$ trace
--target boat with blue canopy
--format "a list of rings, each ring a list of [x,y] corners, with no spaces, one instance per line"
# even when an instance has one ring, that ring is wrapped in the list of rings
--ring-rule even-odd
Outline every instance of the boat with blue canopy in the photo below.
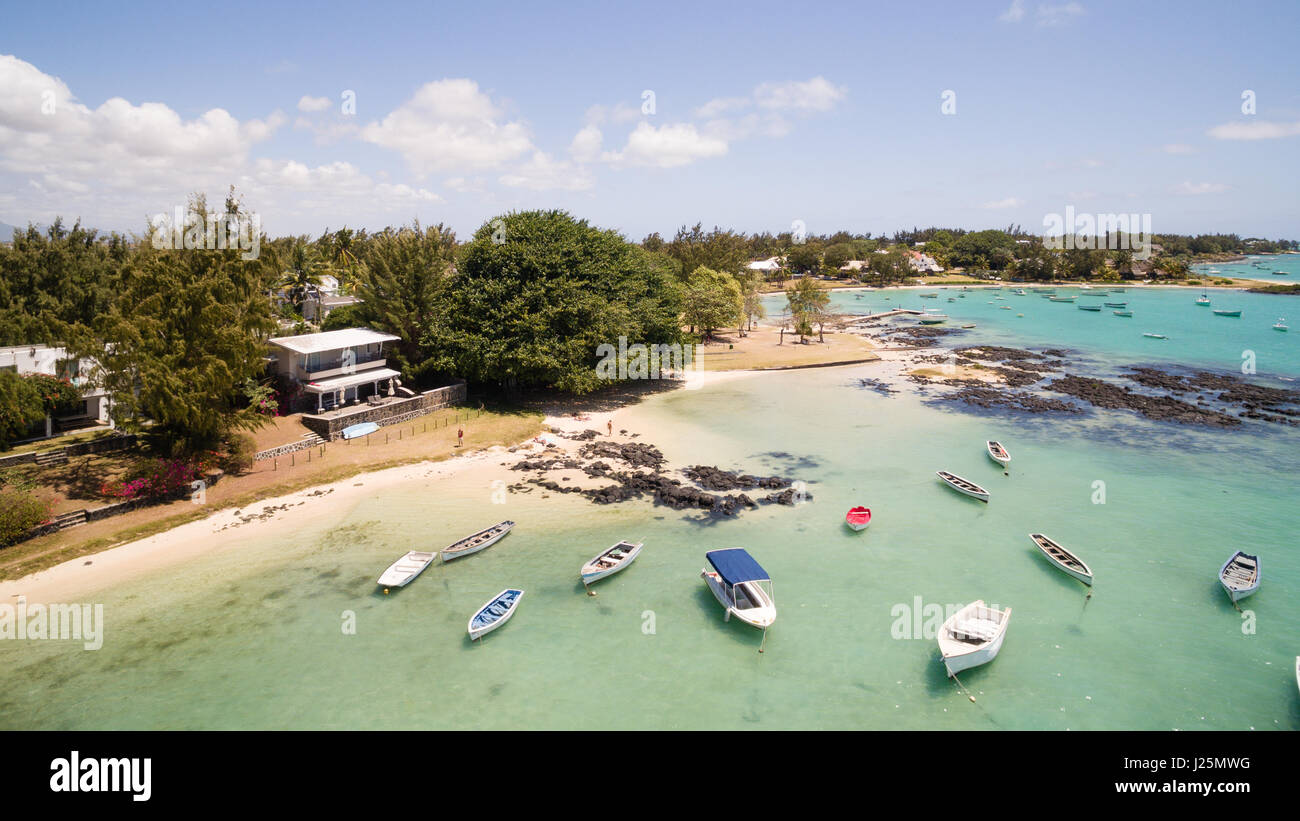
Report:
[[[772,593],[772,583],[768,574],[749,553],[740,547],[710,551],[705,555],[710,567],[703,568],[701,575],[725,611],[725,620],[729,620],[733,615],[745,623],[765,630],[776,619],[776,610]]]
[[[518,589],[506,589],[482,606],[468,622],[468,631],[471,639],[476,640],[501,626],[512,617],[525,591]]]

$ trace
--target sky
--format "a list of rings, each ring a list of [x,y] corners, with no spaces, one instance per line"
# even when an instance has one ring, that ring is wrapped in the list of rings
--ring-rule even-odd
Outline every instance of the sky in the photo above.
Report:
[[[498,213],[555,207],[635,239],[697,223],[742,231],[881,232],[935,225],[975,230],[1016,224],[1039,234],[1052,214],[1150,214],[1154,233],[1236,232],[1244,236],[1300,238],[1300,2],[1077,2],[735,3],[218,3],[193,13],[149,3],[117,7],[1,1],[0,12],[0,223],[47,223],[57,215],[105,230],[144,232],[152,215],[172,212],[197,190],[218,202],[232,184],[271,236],[393,225],[446,223],[464,238]]]

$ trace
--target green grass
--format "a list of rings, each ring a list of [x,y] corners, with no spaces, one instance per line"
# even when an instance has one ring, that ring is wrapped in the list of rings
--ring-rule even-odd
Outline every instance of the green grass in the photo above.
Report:
[[[108,429],[98,429],[64,436],[60,436],[16,446],[6,451],[0,452],[0,456],[19,454],[35,451],[56,450],[71,445],[107,437],[115,434],[119,431]]]

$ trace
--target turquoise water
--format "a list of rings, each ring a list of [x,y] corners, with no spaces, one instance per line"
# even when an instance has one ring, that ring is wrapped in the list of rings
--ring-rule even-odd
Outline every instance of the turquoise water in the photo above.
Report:
[[[1300,437],[1290,429],[1260,426],[1229,432],[1157,425],[1126,413],[1090,414],[1081,418],[982,416],[928,404],[910,392],[884,397],[856,385],[869,366],[767,374],[661,395],[619,413],[619,423],[639,430],[675,464],[711,464],[806,481],[811,500],[794,508],[767,506],[733,520],[713,521],[639,502],[601,508],[570,496],[513,495],[497,506],[486,486],[419,483],[369,498],[354,509],[334,509],[292,539],[254,538],[102,596],[109,626],[105,645],[93,653],[64,642],[0,642],[0,728],[451,728],[1300,729],[1293,658],[1300,653],[1300,563],[1294,536]],[[945,677],[932,637],[910,637],[915,600],[942,608],[979,599],[1013,609],[1007,641],[995,662],[961,674],[975,704]],[[743,545],[772,573],[779,616],[759,655],[760,633],[723,617],[699,576],[706,549]],[[384,598],[372,581],[402,551],[434,546],[507,516],[520,524],[505,540],[480,554],[429,570],[407,589]],[[1021,327],[1050,338],[1051,316],[1067,336],[1122,322],[1027,296],[1024,324],[967,295],[979,332],[1016,339]],[[1262,554],[1264,586],[1236,613],[1217,583],[1217,568],[1238,545]],[[584,596],[577,568],[601,549],[624,537],[647,543],[637,563]],[[468,642],[465,623],[477,607],[508,585],[527,591],[513,620],[478,644]],[[1094,595],[1047,564],[1026,537],[1043,530],[1082,555],[1097,573]],[[988,506],[955,494],[934,479],[939,467],[972,478],[993,492]],[[870,530],[854,534],[841,523],[845,509],[861,502],[875,513]],[[1118,334],[1087,337],[1131,359],[1146,354],[1140,343]],[[982,452],[985,438],[1004,441],[1015,459],[1007,477]],[[1134,308],[1174,315],[1194,295],[1179,292]],[[1187,333],[1189,350],[1213,360],[1216,345]],[[1207,334],[1241,332],[1196,316]],[[345,610],[355,613],[356,635],[343,634]]]
[[[965,291],[951,287],[926,290],[832,291],[832,312],[866,314],[901,308],[920,310],[935,309],[949,316],[948,328],[974,322],[976,329],[946,338],[944,344],[965,345],[974,341],[1003,345],[1065,348],[1075,352],[1077,358],[1103,368],[1146,362],[1178,364],[1240,372],[1246,351],[1253,352],[1256,374],[1300,378],[1300,299],[1284,295],[1256,294],[1226,289],[1206,289],[1212,304],[1209,308],[1194,305],[1200,292],[1187,289],[1127,288],[1123,293],[1100,295],[1100,289],[1056,288],[1058,295],[1077,295],[1075,303],[1055,303],[1032,291],[1018,297],[1010,287]],[[1093,312],[1079,310],[1078,304],[1101,305],[1105,302],[1127,302],[1132,318],[1115,317],[1112,307]],[[779,317],[786,299],[771,296],[765,304],[771,318]],[[1283,334],[1271,326],[1290,313],[1287,324],[1295,329]],[[1241,318],[1215,316],[1212,309],[1242,310]],[[1165,341],[1143,337],[1147,332],[1167,335]],[[937,293],[939,298],[921,298],[920,293]],[[899,324],[914,324],[914,319],[897,319]]]
[[[1230,263],[1212,263],[1191,265],[1191,270],[1195,273],[1202,275],[1266,280],[1280,284],[1293,284],[1300,281],[1300,254],[1284,254],[1282,255],[1249,255],[1245,261]],[[1275,275],[1273,271],[1284,271],[1285,275]]]

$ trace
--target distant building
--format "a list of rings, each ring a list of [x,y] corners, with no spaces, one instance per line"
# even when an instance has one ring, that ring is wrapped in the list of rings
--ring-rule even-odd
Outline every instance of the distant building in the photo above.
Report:
[[[319,324],[336,308],[358,304],[362,302],[360,298],[350,295],[328,294],[322,292],[307,296],[302,305],[302,313],[305,320]]]
[[[278,378],[291,392],[290,411],[314,409],[318,413],[374,395],[381,395],[380,382],[386,382],[390,395],[396,386],[394,381],[400,372],[387,368],[383,349],[384,343],[397,341],[399,337],[364,328],[354,328],[327,332],[268,339],[274,361],[274,370]],[[295,396],[301,396],[303,401],[293,401]]]
[[[751,261],[746,266],[748,270],[757,271],[768,273],[778,271],[783,267],[781,258],[775,256],[763,260]]]
[[[908,251],[909,262],[918,273],[937,273],[945,270],[931,256],[917,251]]]
[[[850,260],[838,269],[847,272],[857,272],[869,266],[870,262],[861,260]]]
[[[46,417],[42,431],[33,431],[33,438],[49,438],[57,433],[98,425],[113,425],[109,414],[110,398],[106,391],[94,384],[92,377],[93,362],[71,357],[64,348],[39,345],[0,347],[0,370],[8,370],[22,375],[37,373],[66,379],[83,393],[80,404],[70,412],[56,417]]]

